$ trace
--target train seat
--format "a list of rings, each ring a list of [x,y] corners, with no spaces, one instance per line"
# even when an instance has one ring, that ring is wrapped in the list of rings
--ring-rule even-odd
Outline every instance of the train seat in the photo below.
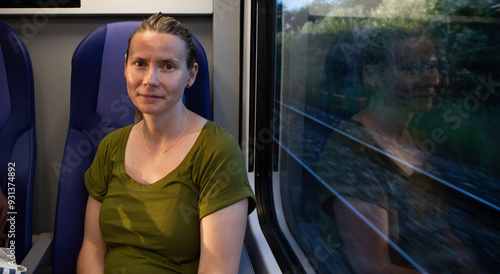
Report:
[[[7,196],[8,200],[14,202],[9,204],[10,217],[15,218],[15,223],[7,221],[7,233],[2,240],[9,236],[14,242],[8,244],[15,246],[16,262],[20,263],[31,248],[32,242],[32,207],[36,151],[35,130],[34,83],[31,60],[28,50],[19,36],[7,25],[0,23],[0,167],[0,185],[2,193]]]
[[[53,273],[74,273],[76,268],[76,262],[83,237],[84,218],[88,194],[84,184],[84,173],[92,162],[99,143],[104,136],[114,130],[133,123],[135,115],[135,108],[127,94],[126,84],[124,76],[124,58],[128,39],[134,29],[139,26],[140,20],[106,24],[97,28],[88,35],[75,50],[72,61],[70,120],[59,179],[52,255],[52,265]],[[210,120],[209,81],[208,66],[205,51],[195,37],[195,48],[199,70],[195,84],[185,92],[184,102],[189,109]]]

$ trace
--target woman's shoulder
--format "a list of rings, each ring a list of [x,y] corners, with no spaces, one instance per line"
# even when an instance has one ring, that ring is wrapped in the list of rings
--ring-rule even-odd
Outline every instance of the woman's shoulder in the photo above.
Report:
[[[128,135],[132,129],[132,127],[136,124],[132,124],[121,128],[116,129],[112,131],[107,135],[103,138],[113,139],[114,138],[120,138],[124,136],[128,136]]]
[[[328,137],[327,144],[332,143],[336,144],[339,143],[343,146],[353,147],[366,146],[373,147],[377,147],[376,143],[369,131],[363,124],[353,119],[347,119],[349,120],[342,121],[331,133]]]
[[[237,142],[234,136],[227,131],[226,129],[212,121],[207,120],[202,130],[203,141],[208,143],[213,146],[237,145]]]
[[[100,146],[118,145],[122,142],[126,142],[127,139],[134,124],[132,124],[112,131],[110,133],[103,137],[99,145]]]

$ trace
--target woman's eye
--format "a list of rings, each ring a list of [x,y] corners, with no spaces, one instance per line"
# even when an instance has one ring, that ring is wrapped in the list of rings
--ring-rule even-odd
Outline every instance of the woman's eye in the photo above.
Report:
[[[411,68],[410,71],[418,74],[419,73],[423,73],[425,68],[424,64],[423,64],[420,62],[413,62],[415,63],[411,64]]]
[[[145,66],[144,62],[140,61],[136,61],[135,63],[134,61],[134,65],[137,67],[144,67]]]
[[[171,64],[165,64],[163,67],[163,69],[167,70],[171,70],[175,68],[175,66]]]
[[[404,65],[399,69],[402,71],[418,74],[421,74],[425,72],[426,71],[434,71],[432,70],[436,69],[437,65],[435,61],[431,61],[427,64],[423,64],[422,62],[415,62]]]

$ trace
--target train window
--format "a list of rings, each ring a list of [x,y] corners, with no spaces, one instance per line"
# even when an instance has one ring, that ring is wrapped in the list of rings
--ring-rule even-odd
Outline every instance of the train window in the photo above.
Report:
[[[255,153],[256,188],[263,184],[270,185],[278,233],[266,237],[283,240],[293,257],[285,270],[324,273],[387,273],[391,272],[468,273],[493,273],[500,269],[500,173],[498,167],[500,160],[500,2],[496,0],[406,0],[402,1],[330,0],[296,1],[281,0],[273,4],[272,27],[260,26],[258,32],[273,31],[267,48],[273,52],[269,67],[264,58],[257,69],[273,69],[257,73],[256,100],[269,109],[256,112],[256,116],[268,114],[266,123],[257,124],[256,132],[265,132],[266,127],[273,130],[269,153],[274,157],[267,161]],[[269,11],[261,11],[258,20],[270,20]],[[259,42],[257,52],[266,55],[265,44]]]

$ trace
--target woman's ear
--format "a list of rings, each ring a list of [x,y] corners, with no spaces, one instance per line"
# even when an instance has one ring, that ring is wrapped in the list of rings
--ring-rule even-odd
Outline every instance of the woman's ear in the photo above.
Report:
[[[192,86],[194,84],[198,70],[198,65],[196,62],[192,65],[194,66],[189,70],[189,74],[190,76],[186,84],[186,88],[188,88]]]
[[[373,66],[369,64],[368,64],[363,67],[363,78],[366,82],[368,84],[373,87],[377,86],[376,85],[375,72]]]
[[[127,54],[124,55],[125,59],[124,70],[124,74],[126,77],[126,71],[128,58]]]

